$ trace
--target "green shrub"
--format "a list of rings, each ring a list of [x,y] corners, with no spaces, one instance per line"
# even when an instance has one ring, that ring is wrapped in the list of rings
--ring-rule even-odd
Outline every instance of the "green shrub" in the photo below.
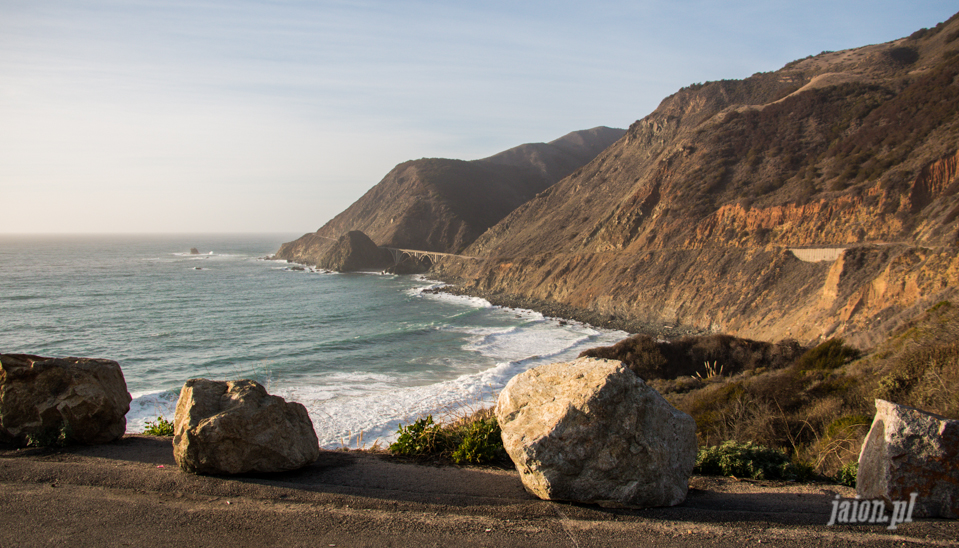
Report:
[[[503,460],[507,456],[502,444],[501,431],[494,415],[487,409],[448,424],[437,424],[431,415],[419,419],[408,425],[400,425],[397,431],[399,435],[396,441],[389,446],[389,451],[394,455],[419,458],[430,457],[448,460],[458,464],[481,464]]]
[[[805,465],[795,466],[786,454],[779,450],[757,445],[751,442],[741,443],[729,440],[718,446],[702,448],[698,451],[694,473],[706,475],[717,475],[758,479],[804,479],[811,474],[811,468]]]
[[[857,478],[858,468],[858,462],[853,461],[840,468],[835,478],[836,482],[843,485],[851,487],[855,487]]]
[[[434,422],[432,414],[425,418],[421,418],[406,426],[400,425],[397,431],[400,435],[395,442],[389,446],[389,451],[397,455],[414,457],[441,453],[446,450],[446,438],[439,425]]]
[[[844,415],[827,425],[825,432],[825,438],[832,438],[849,435],[849,433],[856,433],[863,429],[868,429],[872,422],[872,417],[860,414]]]
[[[63,447],[70,444],[73,440],[73,431],[68,421],[64,421],[55,427],[49,428],[37,434],[26,434],[25,439],[26,447]]]
[[[165,419],[163,416],[158,416],[155,421],[146,421],[146,427],[143,433],[147,435],[170,437],[174,436],[174,423]]]
[[[806,482],[812,480],[816,475],[816,467],[812,464],[806,461],[798,460],[793,460],[792,463],[792,479],[799,482]]]
[[[495,416],[473,422],[468,426],[464,438],[452,455],[453,462],[460,464],[480,464],[503,459],[506,455],[502,442],[501,431]]]
[[[817,370],[830,370],[835,369],[851,361],[860,357],[860,352],[855,348],[845,345],[843,339],[831,339],[806,352],[797,360],[796,365],[797,370],[801,372]]]
[[[927,311],[934,312],[943,309],[948,308],[952,306],[951,302],[947,300],[939,302],[933,306]]]
[[[920,57],[919,53],[915,48],[902,46],[903,47],[895,47],[884,52],[886,57],[894,63],[903,66],[910,65],[916,62]]]
[[[880,378],[873,395],[877,398],[915,407],[951,418],[959,417],[959,343],[923,347],[905,352],[894,361],[886,374]]]

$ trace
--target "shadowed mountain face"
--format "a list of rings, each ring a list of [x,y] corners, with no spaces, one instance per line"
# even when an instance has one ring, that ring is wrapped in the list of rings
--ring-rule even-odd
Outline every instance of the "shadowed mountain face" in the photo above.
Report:
[[[524,168],[531,168],[545,180],[555,183],[590,161],[624,135],[624,130],[605,127],[598,127],[593,129],[574,132],[548,143],[534,143],[521,145],[476,162]]]
[[[569,134],[549,143],[525,144],[481,160],[422,159],[405,162],[395,167],[386,177],[352,205],[317,231],[282,246],[276,257],[316,265],[341,235],[354,230],[362,231],[378,245],[384,246],[454,253],[460,252],[480,235],[520,205],[590,161],[599,153],[625,134],[625,130],[599,127]]]
[[[764,339],[793,337],[805,342],[839,334],[866,346],[918,311],[956,294],[959,277],[957,222],[959,215],[959,17],[897,41],[802,59],[772,73],[758,73],[744,80],[692,85],[665,99],[654,112],[631,126],[626,135],[585,166],[515,210],[474,242],[463,254],[487,258],[485,262],[444,260],[433,273],[479,295],[553,303],[596,315],[660,325],[682,325]],[[839,248],[846,251],[811,251],[792,253],[791,248]],[[830,259],[807,263],[810,256]]]

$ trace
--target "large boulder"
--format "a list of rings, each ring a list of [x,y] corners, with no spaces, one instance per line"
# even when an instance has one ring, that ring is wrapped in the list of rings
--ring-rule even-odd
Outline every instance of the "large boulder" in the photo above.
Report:
[[[857,480],[857,494],[864,499],[882,498],[889,502],[908,501],[912,492],[918,493],[912,516],[959,518],[959,421],[951,420],[913,408],[878,399],[876,403],[877,413],[860,453]]]
[[[338,240],[317,262],[317,266],[324,269],[345,272],[365,270],[381,270],[393,264],[392,255],[388,250],[378,247],[367,235],[360,231],[351,231],[341,236]]]
[[[581,358],[569,363],[556,363],[535,368],[514,377],[501,392],[495,411],[501,428],[504,446],[517,468],[526,489],[542,499],[596,503],[604,506],[637,507],[670,506],[684,502],[697,451],[694,419],[673,407],[665,399],[619,361]]]
[[[113,360],[81,358],[51,358],[22,354],[0,354],[0,442],[22,445],[33,444],[41,445],[78,443],[87,444],[107,443],[122,437],[126,429],[126,416],[131,399],[119,364]]]
[[[181,469],[188,472],[202,474],[233,474],[251,472],[277,472],[297,469],[313,463],[319,456],[318,441],[312,423],[304,406],[267,393],[263,386],[253,380],[244,380],[221,382],[204,379],[191,379],[184,384],[176,408],[174,441],[174,457]]]

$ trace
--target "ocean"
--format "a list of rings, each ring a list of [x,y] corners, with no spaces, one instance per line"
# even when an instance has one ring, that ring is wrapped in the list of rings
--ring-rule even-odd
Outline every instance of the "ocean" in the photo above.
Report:
[[[321,272],[266,258],[297,235],[46,236],[0,235],[0,352],[60,357],[73,356],[118,360],[133,400],[127,418],[127,433],[137,433],[159,415],[172,420],[180,388],[187,379],[200,377],[219,380],[252,378],[263,384],[269,392],[303,404],[309,412],[322,447],[368,447],[393,441],[398,425],[429,414],[441,419],[494,404],[500,390],[516,374],[541,364],[571,359],[586,348],[614,344],[628,334],[545,317],[533,311],[494,307],[484,300],[429,292],[437,283],[420,276]]]

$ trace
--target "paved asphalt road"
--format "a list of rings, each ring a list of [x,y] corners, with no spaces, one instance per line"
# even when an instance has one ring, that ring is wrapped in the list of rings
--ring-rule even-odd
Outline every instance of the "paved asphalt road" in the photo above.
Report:
[[[595,506],[541,501],[525,492],[514,470],[410,464],[381,455],[355,452],[324,452],[315,464],[297,472],[231,477],[204,477],[182,473],[175,465],[169,440],[144,436],[128,436],[118,442],[102,446],[47,450],[0,447],[0,546],[134,546],[307,546],[311,547],[390,546],[535,546],[586,548],[596,546],[708,546],[712,548],[752,546],[959,546],[959,521],[923,520],[901,525],[893,532],[880,525],[826,527],[835,495],[852,496],[852,490],[835,485],[739,481],[726,478],[693,477],[687,502],[677,507],[639,510],[606,509]]]

